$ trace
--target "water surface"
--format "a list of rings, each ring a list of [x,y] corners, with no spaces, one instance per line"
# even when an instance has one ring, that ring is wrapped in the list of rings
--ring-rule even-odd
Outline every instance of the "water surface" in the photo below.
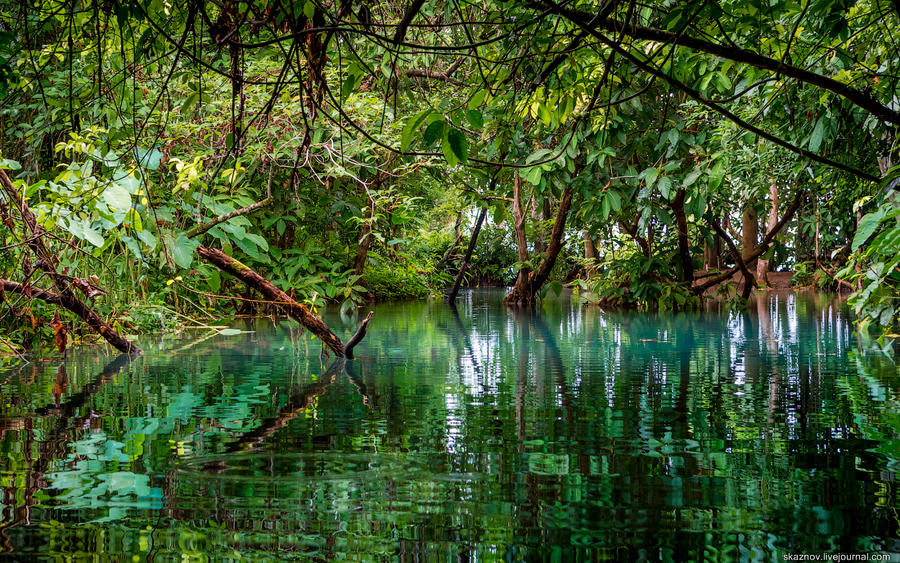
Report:
[[[211,336],[201,331],[143,340],[146,355],[128,364],[94,348],[0,372],[0,555],[13,559],[90,559],[152,561],[276,559],[374,561],[781,560],[786,553],[900,552],[896,474],[900,457],[900,373],[893,357],[861,348],[845,309],[830,297],[814,294],[766,295],[745,311],[674,314],[607,312],[563,298],[549,301],[535,312],[506,310],[498,290],[466,293],[455,309],[438,302],[380,304],[356,359],[342,365],[320,358],[320,346],[291,321],[240,321],[234,325],[250,332],[236,336]],[[333,314],[325,319],[341,335],[351,334],[358,320]]]

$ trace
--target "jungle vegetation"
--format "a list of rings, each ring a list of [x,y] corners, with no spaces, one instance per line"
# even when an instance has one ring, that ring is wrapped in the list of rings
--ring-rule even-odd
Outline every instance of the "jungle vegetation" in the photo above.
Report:
[[[900,315],[900,208],[897,195],[900,56],[900,4],[883,0],[726,0],[707,2],[592,0],[410,0],[373,3],[356,0],[28,0],[0,2],[0,316],[4,354],[15,354],[48,340],[64,351],[69,333],[98,333],[122,351],[135,351],[125,335],[232,315],[289,312],[343,356],[343,344],[316,318],[316,308],[330,302],[349,313],[370,299],[417,298],[456,292],[461,284],[510,285],[509,306],[534,306],[544,293],[569,282],[600,305],[649,309],[695,307],[716,292],[737,300],[766,285],[769,271],[793,271],[793,284],[848,291],[861,327],[890,335]]]

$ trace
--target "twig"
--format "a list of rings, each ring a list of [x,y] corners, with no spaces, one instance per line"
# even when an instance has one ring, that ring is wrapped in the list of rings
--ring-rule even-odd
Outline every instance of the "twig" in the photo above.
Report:
[[[248,206],[238,209],[220,216],[206,223],[200,224],[186,232],[185,235],[188,238],[192,238],[204,233],[221,223],[235,217],[247,214],[267,206],[273,202],[273,198],[267,197],[266,199]]]

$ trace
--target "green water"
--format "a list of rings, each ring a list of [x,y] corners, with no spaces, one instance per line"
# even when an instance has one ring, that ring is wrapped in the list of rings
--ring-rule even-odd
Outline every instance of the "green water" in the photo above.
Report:
[[[506,310],[499,291],[467,293],[454,310],[439,302],[381,304],[356,358],[341,366],[319,361],[320,347],[291,322],[241,321],[234,325],[254,333],[210,337],[202,331],[141,340],[147,354],[129,364],[94,348],[0,372],[0,558],[127,561],[254,560],[416,561],[779,560],[790,553],[900,553],[897,472],[900,455],[900,374],[894,358],[859,347],[847,311],[827,295],[766,295],[747,311],[667,315],[606,312],[558,298],[534,313]],[[334,314],[325,317],[341,336],[351,333],[357,321]]]

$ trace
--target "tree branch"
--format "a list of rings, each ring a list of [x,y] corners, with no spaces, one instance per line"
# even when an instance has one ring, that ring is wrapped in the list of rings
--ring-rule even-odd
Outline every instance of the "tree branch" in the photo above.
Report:
[[[58,291],[59,304],[78,316],[116,349],[126,354],[137,355],[142,353],[141,349],[123,337],[100,317],[92,308],[80,300],[74,293],[71,287],[69,277],[57,272],[58,258],[44,245],[43,237],[50,234],[37,222],[36,217],[30,209],[21,194],[4,171],[0,168],[0,187],[6,194],[13,208],[17,210],[28,236],[27,245],[37,257],[36,264],[50,279]]]
[[[596,20],[594,16],[588,13],[566,8],[550,0],[541,0],[540,3],[579,26],[598,37],[597,28],[623,34],[634,39],[659,42],[681,46],[777,73],[831,92],[844,98],[882,120],[900,126],[900,113],[881,103],[871,95],[831,78],[759,54],[753,51],[710,42],[689,36],[637,25],[606,17]]]
[[[196,226],[185,233],[186,238],[192,238],[202,234],[208,231],[219,224],[229,220],[235,217],[251,213],[267,206],[273,202],[273,197],[268,197],[261,201],[239,209],[230,212],[222,215],[208,222]]]
[[[795,195],[794,199],[782,218],[774,227],[767,232],[759,246],[744,260],[744,264],[748,268],[754,264],[757,258],[767,251],[769,245],[778,233],[793,216],[801,204],[803,192],[799,190]],[[702,284],[693,287],[695,293],[701,294],[706,290],[726,280],[739,270],[741,266],[736,266],[715,277],[711,278]]]
[[[320,318],[252,269],[235,259],[218,250],[200,246],[197,250],[198,255],[221,270],[239,279],[249,286],[264,295],[323,341],[326,346],[338,357],[345,357],[345,348],[341,341]]]

